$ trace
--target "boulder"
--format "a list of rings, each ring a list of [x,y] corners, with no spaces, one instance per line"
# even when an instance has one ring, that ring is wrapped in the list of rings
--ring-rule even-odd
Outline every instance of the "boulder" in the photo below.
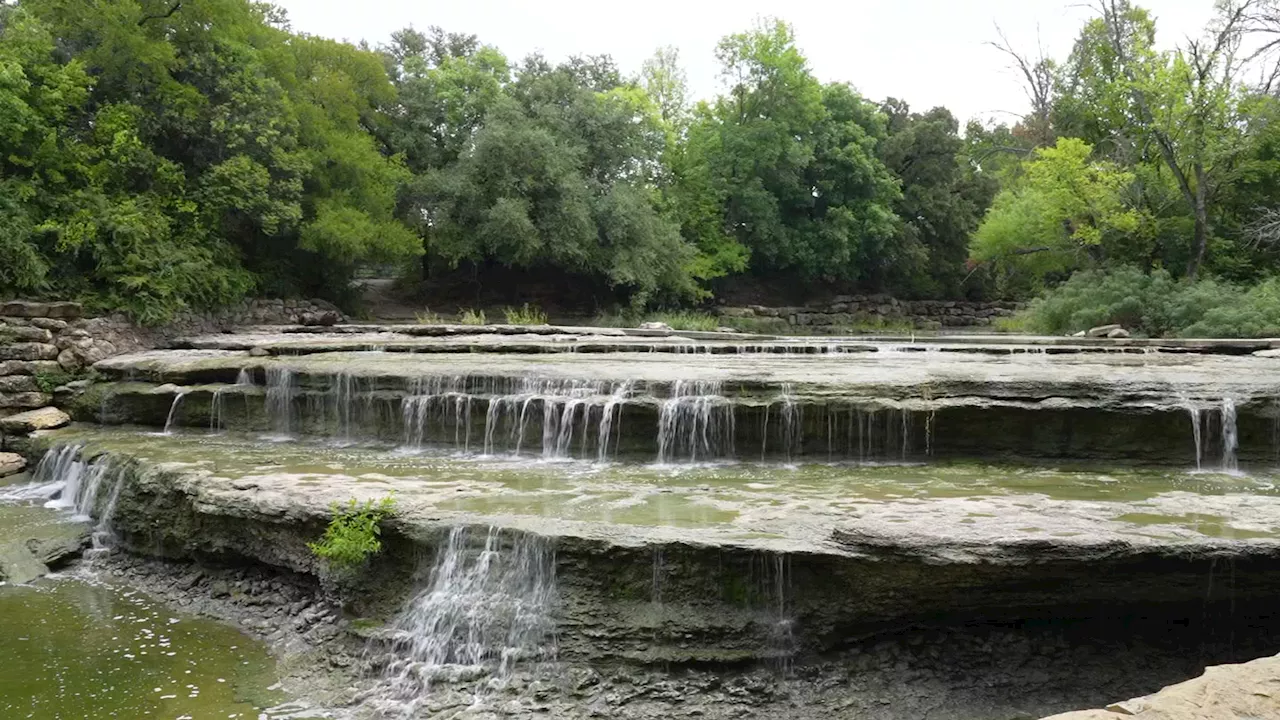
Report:
[[[333,310],[322,310],[301,313],[298,317],[299,324],[306,326],[332,326],[337,324],[342,321],[342,316],[340,312]]]
[[[1107,337],[1111,339],[1122,339],[1130,337],[1130,333],[1126,330],[1122,328],[1116,328],[1107,333]]]
[[[5,325],[0,327],[0,340],[6,340],[10,342],[24,342],[51,343],[54,335],[48,330],[37,327]]]
[[[13,360],[9,361],[0,361],[0,376],[23,375],[31,375],[42,373],[60,372],[61,366],[55,361],[32,361]]]
[[[661,322],[652,321],[648,322],[644,322],[639,325],[639,329],[650,330],[665,330],[669,331],[673,329],[669,324]]]
[[[0,376],[0,394],[24,393],[39,392],[40,390],[39,385],[35,377],[28,375],[12,375],[10,376]]]
[[[79,303],[69,302],[39,302],[15,300],[0,305],[0,315],[29,318],[54,318],[71,319],[80,318],[82,311],[82,307]]]
[[[0,418],[0,431],[9,434],[27,434],[35,431],[53,429],[62,427],[70,423],[71,419],[65,412],[53,407],[46,407],[9,416],[4,418]]]
[[[23,409],[40,408],[49,404],[52,399],[50,395],[40,392],[22,392],[8,393],[0,392],[0,408],[16,408]]]
[[[1086,335],[1089,337],[1106,337],[1112,330],[1121,329],[1122,326],[1118,324],[1110,324],[1092,328],[1087,331]]]
[[[24,457],[15,453],[0,452],[0,478],[8,477],[21,472],[25,469],[27,463]]]
[[[59,332],[68,328],[70,324],[65,320],[50,318],[35,318],[30,321],[31,327],[40,328],[54,332]]]
[[[58,357],[59,349],[54,345],[45,343],[27,342],[17,342],[19,343],[0,344],[0,360],[15,360],[30,361],[53,360]]]
[[[1087,331],[1082,330],[1071,335],[1071,337],[1076,337],[1080,338],[1088,336],[1087,335]]]

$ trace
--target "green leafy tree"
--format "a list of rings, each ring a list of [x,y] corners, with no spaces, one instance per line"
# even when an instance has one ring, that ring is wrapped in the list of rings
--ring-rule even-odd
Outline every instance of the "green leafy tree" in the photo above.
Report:
[[[1026,166],[1019,186],[1000,192],[973,238],[972,253],[975,260],[1013,264],[1038,280],[1048,274],[1068,272],[1084,264],[1104,259],[1111,243],[1137,231],[1142,223],[1141,215],[1125,204],[1125,192],[1134,175],[1109,162],[1091,159],[1092,147],[1076,138],[1060,138],[1054,147],[1038,149]]]

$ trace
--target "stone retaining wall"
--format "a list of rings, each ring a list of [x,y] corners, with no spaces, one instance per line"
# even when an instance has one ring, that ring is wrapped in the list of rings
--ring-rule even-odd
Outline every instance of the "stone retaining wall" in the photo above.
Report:
[[[726,318],[777,318],[792,326],[815,329],[902,323],[909,323],[920,329],[932,329],[991,326],[997,318],[1012,316],[1020,307],[1017,303],[1005,302],[937,301],[931,300],[902,301],[886,295],[838,296],[829,304],[800,307],[767,307],[758,305],[720,308],[720,314]]]
[[[157,347],[176,337],[221,332],[240,326],[262,324],[294,324],[325,316],[327,321],[344,319],[334,306],[324,301],[277,300],[248,301],[216,312],[182,314],[165,326],[141,327],[120,313],[85,319],[81,304],[70,302],[37,302],[17,300],[0,303],[0,417],[50,405],[54,387],[65,382],[97,361],[117,354]]]

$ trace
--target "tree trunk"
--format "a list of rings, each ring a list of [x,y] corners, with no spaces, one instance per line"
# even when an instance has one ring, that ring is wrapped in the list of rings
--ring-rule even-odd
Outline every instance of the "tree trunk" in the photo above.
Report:
[[[1195,280],[1202,265],[1206,254],[1209,230],[1207,212],[1205,171],[1202,163],[1195,163],[1194,168],[1196,183],[1193,203],[1194,225],[1194,235],[1192,252],[1188,262],[1186,275],[1191,280]]]

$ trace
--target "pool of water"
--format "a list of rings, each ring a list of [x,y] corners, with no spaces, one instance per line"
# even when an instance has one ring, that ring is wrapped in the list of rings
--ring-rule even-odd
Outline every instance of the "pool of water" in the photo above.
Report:
[[[51,576],[30,585],[0,585],[0,717],[17,720],[80,720],[161,718],[183,720],[301,717],[295,713],[272,710],[286,699],[276,688],[275,666],[264,645],[225,625],[180,614],[136,591],[73,576]]]

